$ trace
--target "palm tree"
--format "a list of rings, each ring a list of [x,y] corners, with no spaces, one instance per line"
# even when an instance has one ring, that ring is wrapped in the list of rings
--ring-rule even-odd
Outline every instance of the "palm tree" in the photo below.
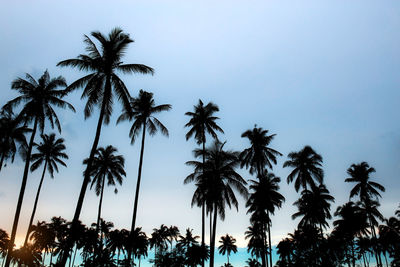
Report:
[[[202,144],[203,156],[202,161],[204,166],[205,158],[205,154],[206,134],[210,135],[217,140],[217,131],[224,133],[224,131],[217,125],[215,121],[220,118],[214,116],[214,113],[218,112],[219,110],[218,106],[211,102],[206,105],[203,104],[202,100],[199,99],[199,104],[194,106],[194,112],[186,112],[185,115],[190,117],[190,121],[184,125],[190,128],[186,135],[186,140],[189,140],[193,135],[198,145]],[[202,189],[199,187],[199,198],[193,198],[192,207],[195,202],[197,205],[202,207],[202,237],[201,244],[204,248],[205,244],[205,206],[204,199],[200,198]],[[204,260],[201,265],[204,267]]]
[[[302,227],[306,225],[319,226],[322,235],[323,229],[324,227],[325,229],[328,225],[327,219],[331,219],[330,209],[331,203],[329,202],[334,202],[334,197],[330,195],[328,190],[325,185],[321,185],[316,187],[312,191],[308,190],[304,190],[301,194],[301,198],[293,204],[298,207],[298,212],[292,215],[292,219],[295,219],[302,216],[302,217],[299,223],[299,227]]]
[[[292,167],[293,169],[287,178],[288,183],[292,182],[296,177],[295,184],[296,193],[297,193],[301,185],[305,189],[307,189],[307,185],[310,185],[312,190],[316,186],[315,181],[317,181],[320,185],[323,181],[323,171],[321,167],[323,161],[322,157],[318,154],[309,146],[305,146],[303,149],[298,152],[291,152],[288,156],[289,160],[286,161],[283,165],[283,167]]]
[[[180,236],[180,232],[177,226],[170,226],[168,229],[168,242],[169,242],[171,247],[171,251],[172,251],[173,243],[174,239],[176,242],[179,236]]]
[[[214,257],[217,215],[219,215],[222,220],[225,218],[225,206],[228,205],[229,209],[233,204],[238,210],[238,202],[233,190],[234,189],[247,200],[248,192],[245,186],[247,183],[235,170],[239,165],[238,152],[226,151],[223,148],[225,143],[221,143],[217,140],[212,146],[204,151],[205,163],[197,161],[190,161],[185,163],[195,168],[194,172],[185,179],[184,183],[195,181],[198,187],[204,189],[205,201],[208,212],[213,215],[212,222],[212,227],[210,230],[210,267],[214,267]],[[202,156],[203,150],[196,150],[196,156]]]
[[[33,154],[31,160],[33,162],[30,168],[31,172],[35,171],[37,169],[44,163],[43,171],[40,182],[38,187],[33,209],[29,224],[28,229],[24,243],[24,246],[27,245],[30,229],[32,225],[36,211],[37,206],[46,170],[47,169],[53,179],[54,177],[54,171],[58,172],[58,168],[57,164],[61,164],[61,165],[66,167],[66,163],[61,160],[64,159],[68,159],[68,155],[64,153],[65,150],[64,139],[60,138],[56,139],[55,133],[50,134],[50,136],[45,134],[41,134],[42,141],[40,144],[34,143],[34,146],[37,148],[38,152]]]
[[[377,239],[375,228],[378,224],[375,217],[382,218],[384,217],[377,211],[377,206],[379,206],[378,197],[382,197],[378,191],[385,192],[385,188],[378,183],[370,180],[370,175],[375,172],[375,169],[371,167],[366,162],[362,162],[359,164],[352,164],[350,168],[346,172],[351,176],[345,179],[345,182],[351,182],[356,184],[353,188],[350,193],[350,198],[358,195],[361,202],[365,208],[370,225],[373,238]],[[381,258],[377,251],[377,247],[375,245],[375,254],[378,266],[382,266]]]
[[[275,136],[277,134],[268,135],[268,130],[263,130],[262,128],[258,128],[255,124],[255,126],[252,130],[248,130],[241,135],[241,137],[245,137],[249,139],[251,146],[243,151],[240,155],[241,163],[241,167],[245,166],[246,168],[250,168],[250,174],[255,173],[260,176],[267,165],[272,170],[272,163],[277,164],[276,157],[282,155],[281,153],[269,147],[268,146]]]
[[[14,161],[15,155],[18,149],[22,152],[27,150],[27,144],[25,134],[31,131],[26,125],[21,125],[21,120],[14,116],[12,111],[8,110],[2,110],[0,120],[0,171],[6,164],[7,159],[11,159],[11,163]]]
[[[92,188],[95,184],[95,189],[96,195],[100,197],[98,209],[98,213],[96,227],[96,231],[98,232],[100,228],[101,211],[102,207],[104,189],[107,179],[107,186],[116,186],[117,181],[121,186],[123,181],[123,176],[127,176],[124,170],[124,163],[125,161],[122,155],[115,155],[117,149],[110,145],[105,148],[101,147],[97,149],[93,161],[90,177],[92,177],[90,188]],[[84,164],[88,164],[88,159],[84,159]]]
[[[262,261],[262,266],[266,266],[265,255],[265,242],[264,227],[261,223],[257,222],[253,222],[253,224],[247,228],[249,230],[246,230],[245,235],[245,239],[249,239],[249,241],[247,247],[247,252],[250,252],[252,256],[254,256],[259,259],[260,257]]]
[[[231,236],[227,234],[225,236],[221,236],[219,243],[221,243],[221,245],[219,247],[219,253],[223,255],[227,254],[227,262],[229,266],[229,256],[231,252],[236,253],[237,251],[237,246],[235,245],[236,241],[236,239]]]
[[[117,123],[126,120],[133,121],[130,131],[129,136],[131,139],[131,145],[135,142],[136,138],[142,130],[142,138],[137,182],[132,223],[131,232],[134,231],[136,224],[137,209],[142,170],[142,166],[143,160],[146,129],[152,137],[159,129],[163,135],[168,136],[168,130],[154,115],[163,111],[167,111],[171,109],[171,105],[167,104],[159,105],[156,106],[153,98],[153,94],[142,90],[140,90],[138,98],[131,98],[129,108],[119,116]],[[130,259],[130,252],[127,258]]]
[[[247,266],[248,265],[247,267],[261,267],[261,264],[255,259],[249,258],[246,262]]]
[[[59,62],[57,65],[62,67],[66,66],[75,67],[82,71],[89,71],[90,73],[72,83],[68,88],[70,91],[84,86],[82,98],[88,98],[84,111],[86,119],[91,115],[95,106],[100,107],[100,112],[95,135],[85,173],[73,220],[72,231],[74,231],[77,226],[87,187],[90,181],[90,172],[93,162],[92,163],[97,148],[103,123],[108,125],[112,112],[113,97],[115,94],[126,110],[130,109],[130,95],[125,85],[118,75],[118,72],[127,73],[153,74],[154,70],[146,65],[140,64],[123,64],[122,59],[128,46],[133,40],[119,28],[115,28],[106,36],[97,31],[90,33],[100,44],[100,49],[86,34],[84,40],[86,47],[87,55],[80,55],[74,59],[70,59]],[[61,264],[65,265],[67,259],[66,256],[62,259]],[[72,245],[67,249],[71,249]]]
[[[199,243],[197,242],[199,241],[195,240],[199,238],[199,236],[193,236],[193,232],[192,234],[193,229],[188,228],[187,227],[185,236],[180,235],[179,238],[179,240],[177,246],[179,248],[185,248],[187,252],[189,248],[194,245]]]
[[[8,244],[9,240],[9,236],[7,232],[2,229],[0,229],[0,256],[3,257],[6,255],[7,251]],[[1,265],[2,267],[2,264]]]
[[[33,121],[33,127],[26,155],[24,171],[17,206],[10,238],[9,251],[6,260],[5,267],[9,267],[11,258],[10,257],[13,248],[20,214],[25,190],[29,171],[29,164],[31,160],[31,154],[35,136],[38,127],[41,132],[43,132],[46,121],[49,121],[52,128],[56,125],[60,133],[61,131],[61,127],[57,115],[52,107],[68,108],[75,111],[72,105],[61,99],[66,95],[67,91],[64,89],[56,90],[60,87],[66,87],[65,79],[61,76],[51,79],[49,74],[46,70],[37,82],[31,75],[26,74],[26,79],[18,78],[12,82],[12,89],[17,90],[21,95],[6,103],[3,109],[10,110],[18,106],[22,103],[24,104],[18,116],[24,123],[26,126]]]
[[[285,199],[279,192],[279,186],[280,178],[275,176],[273,173],[268,173],[265,171],[261,171],[261,173],[258,177],[260,181],[251,180],[250,190],[252,191],[246,205],[249,208],[247,213],[252,213],[251,220],[262,225],[263,231],[263,238],[265,239],[265,232],[268,231],[268,235],[269,239],[267,247],[269,248],[270,265],[272,266],[272,249],[270,228],[271,226],[270,214],[274,214],[276,207],[280,208]],[[264,240],[266,244],[266,240]]]

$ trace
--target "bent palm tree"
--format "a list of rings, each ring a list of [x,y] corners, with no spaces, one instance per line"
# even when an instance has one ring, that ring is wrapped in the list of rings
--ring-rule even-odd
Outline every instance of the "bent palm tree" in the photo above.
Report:
[[[295,187],[297,193],[301,185],[307,191],[307,184],[311,186],[312,190],[316,185],[314,180],[321,184],[323,181],[323,176],[324,174],[322,168],[320,168],[323,160],[321,156],[314,151],[310,146],[306,146],[298,152],[291,152],[288,156],[289,160],[286,161],[283,165],[283,167],[292,167],[293,169],[287,178],[288,183],[292,182],[296,177],[295,183]]]
[[[24,245],[26,247],[29,235],[36,211],[40,193],[43,182],[45,176],[46,168],[50,174],[53,179],[54,177],[54,171],[58,172],[58,168],[57,164],[60,164],[65,167],[68,166],[61,159],[68,159],[68,155],[64,153],[65,150],[64,139],[60,138],[57,140],[54,133],[49,135],[43,134],[41,135],[42,141],[40,144],[34,144],[38,151],[38,153],[32,154],[32,164],[30,169],[32,173],[34,171],[37,169],[44,163],[43,171],[40,182],[38,187],[33,209],[31,217],[29,222],[28,229],[25,240]]]
[[[129,134],[131,140],[131,144],[135,143],[136,138],[142,130],[142,136],[140,156],[138,171],[138,176],[135,197],[131,233],[135,230],[136,224],[137,209],[141,178],[144,149],[146,129],[151,136],[155,135],[159,129],[163,135],[168,136],[168,130],[154,115],[163,111],[167,111],[171,109],[171,105],[165,104],[156,106],[153,98],[153,94],[142,90],[140,90],[138,98],[131,98],[129,108],[119,116],[117,123],[126,120],[133,121]],[[128,260],[131,260],[131,253],[128,253]]]
[[[13,108],[19,106],[22,102],[24,104],[18,116],[26,125],[33,122],[33,127],[26,155],[24,170],[16,211],[13,224],[5,267],[9,267],[14,243],[20,214],[26,186],[28,175],[32,149],[37,128],[42,132],[46,121],[50,121],[50,125],[53,129],[55,125],[61,133],[61,126],[53,107],[68,108],[75,112],[75,110],[72,105],[61,99],[66,95],[67,91],[64,89],[56,90],[60,87],[66,87],[65,79],[61,76],[51,79],[49,74],[46,70],[37,82],[31,75],[26,74],[26,79],[18,78],[12,82],[12,89],[17,90],[21,95],[10,101],[4,106],[4,109],[12,110]]]
[[[282,155],[281,153],[269,147],[268,146],[275,136],[277,134],[268,135],[268,130],[264,130],[255,126],[252,130],[248,130],[241,135],[241,137],[245,137],[249,139],[251,146],[240,153],[241,167],[246,166],[246,168],[250,168],[250,174],[255,173],[260,176],[267,165],[272,170],[272,163],[277,164],[276,157]]]
[[[61,61],[56,65],[75,67],[82,71],[89,71],[91,73],[73,82],[67,89],[72,90],[82,87],[84,88],[82,98],[88,98],[84,111],[86,119],[91,115],[95,106],[100,107],[100,113],[97,125],[96,132],[88,160],[87,166],[72,223],[72,233],[77,226],[87,187],[90,181],[89,173],[92,167],[92,163],[98,144],[100,136],[102,124],[108,124],[112,112],[113,96],[116,95],[118,100],[121,102],[125,109],[129,110],[130,105],[129,100],[130,96],[128,90],[123,82],[117,74],[118,72],[127,73],[153,74],[154,70],[146,65],[140,64],[123,64],[122,59],[128,46],[133,40],[119,28],[115,28],[106,36],[97,31],[90,33],[100,44],[100,49],[86,34],[84,41],[86,45],[87,55],[79,55],[78,58]],[[66,264],[68,253],[64,253],[64,256],[61,262],[61,267]],[[73,244],[69,244],[68,249],[70,250]]]
[[[2,167],[6,165],[6,161],[10,158],[12,163],[13,163],[18,147],[21,152],[26,151],[28,146],[26,140],[25,134],[31,131],[26,125],[21,125],[21,120],[13,115],[12,111],[3,110],[1,113],[0,122],[0,172]]]
[[[219,243],[221,243],[221,245],[219,247],[219,253],[223,255],[227,254],[227,263],[229,266],[229,256],[231,252],[236,253],[237,251],[237,246],[235,245],[236,241],[236,239],[231,236],[227,234],[225,236],[221,236]]]
[[[217,140],[217,131],[224,133],[222,129],[217,125],[215,121],[220,118],[214,116],[214,113],[219,111],[218,106],[211,102],[204,106],[203,102],[199,99],[199,104],[194,106],[194,112],[186,112],[185,115],[190,117],[189,122],[184,126],[190,128],[186,135],[186,140],[188,140],[194,135],[197,144],[202,144],[203,156],[202,160],[204,166],[205,159],[204,154],[205,156],[206,133],[210,134],[213,138]],[[192,206],[197,202],[197,205],[202,207],[202,237],[201,244],[204,248],[205,244],[205,206],[204,199],[202,199],[201,188],[199,188],[198,195],[197,197],[193,196]],[[204,267],[204,260],[201,265]]]

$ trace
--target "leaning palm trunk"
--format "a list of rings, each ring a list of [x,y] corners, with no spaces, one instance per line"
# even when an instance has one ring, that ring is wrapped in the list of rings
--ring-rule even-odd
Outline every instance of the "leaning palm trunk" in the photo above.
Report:
[[[214,208],[213,223],[212,231],[210,237],[211,235],[210,246],[210,267],[214,267],[214,260],[215,242],[216,232],[217,214],[217,207],[215,204]],[[210,216],[211,218],[211,215]]]
[[[11,252],[12,252],[15,240],[18,223],[22,205],[25,190],[29,171],[29,168],[31,155],[34,139],[37,128],[38,121],[35,117],[34,125],[31,136],[30,140],[26,157],[24,170],[22,182],[19,196],[15,215],[10,239],[5,263],[5,267],[9,267],[11,259]]]
[[[73,237],[76,230],[79,224],[78,222],[82,208],[85,195],[88,185],[90,181],[90,170],[92,167],[93,160],[98,144],[100,136],[105,110],[105,102],[103,102],[101,108],[100,114],[96,130],[96,134],[91,150],[89,158],[87,163],[87,167],[84,173],[84,178],[80,193],[77,204],[71,228],[71,234],[67,244],[61,260],[58,266],[64,267],[68,258],[69,253],[75,241],[71,236]],[[108,98],[111,94],[111,86],[110,79],[109,76],[106,80],[105,89],[105,94],[102,99],[110,99]]]
[[[138,176],[136,189],[135,196],[134,207],[132,223],[131,230],[131,234],[133,233],[135,229],[136,223],[137,210],[139,193],[141,177],[142,169],[143,158],[144,150],[145,139],[146,127],[146,122],[143,123],[143,128],[142,139],[140,156],[138,172]],[[132,251],[133,250],[129,249],[128,254],[128,262],[130,262],[131,258]]]
[[[202,208],[202,236],[201,245],[204,250],[205,244],[205,202],[203,199]],[[205,158],[205,142],[203,138],[202,146],[203,152],[202,158],[203,168],[203,176],[204,176]],[[203,257],[202,259],[202,267],[206,266],[205,265],[205,261]],[[203,136],[204,138],[204,133],[203,132]]]
[[[102,232],[100,229],[100,227],[101,213],[102,206],[103,196],[105,181],[105,176],[103,176],[102,183],[100,198],[99,202],[98,213],[97,221],[96,226],[96,233],[98,234],[100,230],[100,235],[99,242],[98,246],[97,255],[100,256],[100,254],[102,247],[103,242],[102,239]]]
[[[44,166],[43,172],[42,175],[37,192],[35,199],[34,205],[30,220],[28,226],[28,228],[24,243],[24,247],[26,247],[28,241],[29,233],[30,235],[32,225],[36,211],[39,197],[41,189],[45,174],[47,165],[47,161],[46,159]]]

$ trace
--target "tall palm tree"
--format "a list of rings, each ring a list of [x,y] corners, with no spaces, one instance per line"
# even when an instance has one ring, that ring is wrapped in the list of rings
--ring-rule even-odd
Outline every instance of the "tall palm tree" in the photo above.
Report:
[[[72,105],[62,99],[68,92],[64,89],[59,89],[67,86],[65,79],[61,76],[51,79],[49,74],[46,70],[37,82],[31,75],[26,74],[26,79],[18,78],[12,82],[11,88],[18,91],[20,95],[7,103],[2,109],[10,110],[24,103],[18,117],[27,125],[33,122],[33,127],[26,155],[24,170],[17,206],[10,238],[9,251],[8,255],[6,259],[5,267],[9,267],[11,258],[10,255],[13,249],[20,214],[26,186],[31,158],[31,154],[35,136],[37,129],[43,132],[46,120],[50,122],[50,125],[53,129],[55,125],[61,133],[61,126],[53,107],[68,108],[75,111]]]
[[[45,176],[46,168],[50,174],[53,179],[54,177],[54,171],[58,172],[58,164],[66,167],[67,166],[62,159],[68,159],[68,154],[64,153],[65,149],[64,140],[65,139],[61,138],[56,139],[55,133],[50,134],[50,136],[46,134],[41,134],[42,141],[40,144],[34,143],[34,145],[39,152],[32,154],[31,161],[33,162],[30,168],[31,172],[35,171],[37,169],[44,163],[43,171],[40,182],[38,187],[33,209],[30,220],[28,225],[28,229],[24,243],[24,246],[27,245],[28,237],[30,232],[30,228],[32,225],[36,211],[40,193],[43,182]]]
[[[253,222],[251,226],[248,227],[245,233],[245,239],[249,239],[249,241],[247,247],[247,252],[250,252],[253,257],[254,255],[257,259],[261,258],[262,262],[262,266],[266,266],[265,255],[265,242],[264,227],[261,223],[257,222]]]
[[[6,162],[9,158],[13,163],[17,150],[22,152],[27,150],[27,144],[25,134],[31,131],[26,125],[21,125],[21,120],[16,116],[14,116],[12,111],[8,110],[2,110],[0,113],[0,172],[2,167],[6,166]]]
[[[288,156],[289,160],[286,161],[283,165],[283,167],[289,167],[294,168],[287,178],[288,183],[292,182],[295,178],[295,188],[297,193],[301,185],[304,189],[308,189],[307,185],[311,185],[311,189],[316,187],[315,181],[321,184],[323,181],[323,176],[324,174],[322,168],[321,168],[323,160],[321,156],[314,151],[310,146],[306,146],[298,152],[291,152]]]
[[[246,168],[250,168],[250,174],[256,173],[257,175],[261,175],[266,166],[272,169],[272,163],[277,164],[276,157],[282,155],[281,153],[269,147],[270,142],[272,141],[276,134],[268,135],[268,130],[264,130],[260,127],[258,129],[256,125],[251,131],[250,129],[244,132],[240,137],[245,137],[249,139],[251,146],[243,151],[240,155],[241,163],[241,167],[245,166]]]
[[[279,186],[280,178],[275,176],[273,173],[269,173],[261,171],[261,173],[258,177],[259,181],[251,180],[250,190],[252,191],[246,205],[249,208],[247,213],[252,213],[251,220],[254,222],[260,223],[263,227],[263,236],[265,239],[265,232],[268,231],[269,241],[264,240],[268,248],[269,248],[270,266],[272,266],[272,252],[271,235],[270,231],[271,223],[270,214],[273,215],[275,211],[275,208],[280,208],[285,199],[279,192]]]
[[[186,140],[189,140],[193,135],[198,145],[202,144],[203,156],[202,160],[204,166],[205,159],[205,155],[206,135],[208,134],[212,136],[212,138],[217,140],[217,132],[225,133],[224,132],[221,127],[217,125],[216,120],[220,119],[213,114],[219,111],[219,109],[217,105],[211,102],[206,105],[203,104],[202,100],[199,99],[199,103],[194,106],[194,112],[186,112],[185,115],[190,117],[189,122],[184,126],[190,128],[186,135]],[[201,244],[204,248],[205,244],[205,206],[204,199],[201,199],[201,188],[199,188],[199,198],[192,198],[196,201],[192,202],[193,205],[195,203],[202,207],[202,237]],[[201,265],[204,267],[204,260]]]
[[[171,109],[171,105],[168,104],[156,105],[152,93],[141,90],[137,98],[131,98],[129,108],[119,116],[117,123],[126,120],[133,121],[129,134],[132,145],[135,141],[137,136],[142,132],[141,148],[140,155],[137,184],[136,188],[131,232],[135,230],[139,194],[142,170],[143,157],[144,153],[144,147],[146,134],[146,130],[152,137],[159,129],[163,135],[168,136],[168,130],[154,115],[163,111],[167,111]],[[127,258],[130,259],[130,252]]]
[[[208,212],[213,215],[212,222],[212,227],[210,231],[210,267],[214,267],[214,256],[217,216],[218,214],[222,220],[225,218],[225,208],[227,204],[230,209],[232,205],[238,210],[238,203],[233,189],[234,189],[247,200],[248,192],[245,186],[247,183],[235,170],[240,164],[237,152],[229,151],[225,151],[223,148],[225,143],[215,141],[213,145],[204,151],[205,155],[205,163],[197,161],[189,161],[187,164],[194,167],[194,172],[185,179],[184,183],[187,183],[195,181],[199,188],[204,188],[205,202]],[[196,151],[197,156],[201,156],[203,152],[201,149]]]
[[[92,177],[90,188],[92,188],[95,184],[95,189],[96,195],[100,197],[98,209],[98,213],[96,227],[96,231],[99,232],[100,226],[101,212],[103,199],[104,189],[107,180],[107,186],[116,186],[116,182],[122,185],[123,180],[123,176],[127,176],[124,170],[124,163],[125,161],[122,155],[114,155],[118,150],[114,147],[109,145],[105,148],[101,147],[97,149],[93,161],[90,177]],[[88,159],[84,159],[84,164],[88,164]]]
[[[382,197],[378,191],[385,192],[385,188],[380,184],[376,182],[371,181],[370,175],[375,172],[374,168],[369,166],[367,162],[362,162],[359,164],[352,164],[350,168],[346,171],[350,177],[345,179],[345,182],[357,183],[350,192],[350,199],[358,195],[361,202],[365,208],[370,225],[373,238],[377,239],[375,228],[378,224],[374,217],[383,218],[383,217],[377,210],[377,206],[379,206],[378,197]],[[377,247],[375,245],[375,254],[378,265],[382,266],[381,258],[377,251]]]
[[[237,253],[237,246],[235,245],[236,241],[236,239],[231,236],[227,234],[225,236],[221,236],[219,243],[222,244],[218,247],[219,249],[219,253],[223,255],[227,254],[227,262],[229,266],[229,256],[231,252],[236,253]]]
[[[97,31],[91,33],[91,36],[95,38],[99,43],[99,48],[86,34],[84,40],[88,54],[79,55],[77,58],[65,60],[58,63],[57,66],[62,66],[75,67],[82,71],[92,72],[77,80],[70,85],[67,89],[72,90],[83,87],[84,88],[82,98],[88,98],[84,111],[86,119],[91,115],[95,106],[100,107],[100,112],[95,135],[86,169],[73,220],[72,231],[74,231],[77,226],[83,203],[87,187],[90,181],[89,173],[92,167],[92,163],[99,141],[102,125],[109,123],[113,108],[113,96],[116,96],[126,110],[129,110],[130,105],[129,101],[130,95],[125,85],[118,75],[118,73],[130,73],[153,74],[154,70],[146,65],[140,64],[123,64],[122,59],[129,44],[134,42],[129,35],[125,33],[119,28],[115,28],[106,36]],[[65,255],[60,263],[65,265],[67,259]],[[71,249],[72,243],[68,248]]]

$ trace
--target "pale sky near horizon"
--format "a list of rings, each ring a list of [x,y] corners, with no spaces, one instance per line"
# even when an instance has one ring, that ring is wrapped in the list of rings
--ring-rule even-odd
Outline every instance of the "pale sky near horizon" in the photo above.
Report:
[[[197,146],[193,140],[186,142],[184,125],[188,119],[183,113],[192,110],[200,97],[205,102],[212,101],[219,106],[219,123],[226,133],[219,138],[227,141],[226,147],[235,150],[243,150],[249,143],[239,135],[256,124],[277,135],[270,146],[283,153],[273,171],[282,178],[281,191],[287,200],[273,219],[272,232],[275,243],[294,230],[298,222],[290,219],[295,210],[292,204],[300,195],[285,181],[289,170],[281,167],[288,153],[309,144],[324,157],[325,183],[336,200],[331,212],[347,201],[352,185],[344,183],[347,168],[353,163],[366,161],[377,170],[372,178],[386,187],[380,211],[387,217],[392,216],[400,201],[400,126],[398,122],[400,93],[400,1],[225,1],[34,1],[3,1],[0,13],[1,58],[0,73],[0,106],[17,95],[10,88],[11,80],[29,73],[38,79],[47,68],[52,76],[63,75],[69,83],[85,74],[74,69],[55,67],[59,61],[84,53],[83,35],[95,30],[107,33],[114,27],[120,27],[136,41],[127,50],[124,62],[145,64],[155,69],[155,76],[120,75],[134,97],[142,89],[153,92],[157,104],[172,104],[172,110],[159,116],[170,132],[169,138],[158,135],[146,140],[142,181],[137,222],[148,233],[160,224],[177,225],[182,232],[190,226],[200,235],[200,209],[190,207],[194,185],[183,185],[183,180],[192,170],[183,163],[192,159],[192,150]],[[85,101],[80,100],[81,89],[65,98],[76,107],[77,113],[58,110],[69,157],[68,168],[61,168],[54,180],[46,177],[37,213],[36,220],[49,220],[53,215],[72,219],[82,180],[82,160],[87,157],[93,140],[98,113],[85,121],[82,112]],[[103,127],[100,146],[114,145],[125,158],[127,177],[116,196],[109,187],[104,197],[103,218],[113,222],[117,228],[129,228],[131,222],[133,197],[137,174],[139,143],[131,145],[128,135],[130,123],[114,124],[121,108],[117,103],[111,124]],[[10,233],[24,165],[18,158],[15,163],[4,168],[0,174],[0,227]],[[249,223],[242,199],[238,210],[227,211],[225,222],[217,221],[217,236],[229,233],[237,239],[240,246],[245,246],[244,233]],[[19,241],[24,237],[41,171],[30,174],[18,230]],[[93,192],[88,189],[81,218],[86,225],[96,221],[98,199]],[[246,180],[252,178],[244,169],[241,173]]]

